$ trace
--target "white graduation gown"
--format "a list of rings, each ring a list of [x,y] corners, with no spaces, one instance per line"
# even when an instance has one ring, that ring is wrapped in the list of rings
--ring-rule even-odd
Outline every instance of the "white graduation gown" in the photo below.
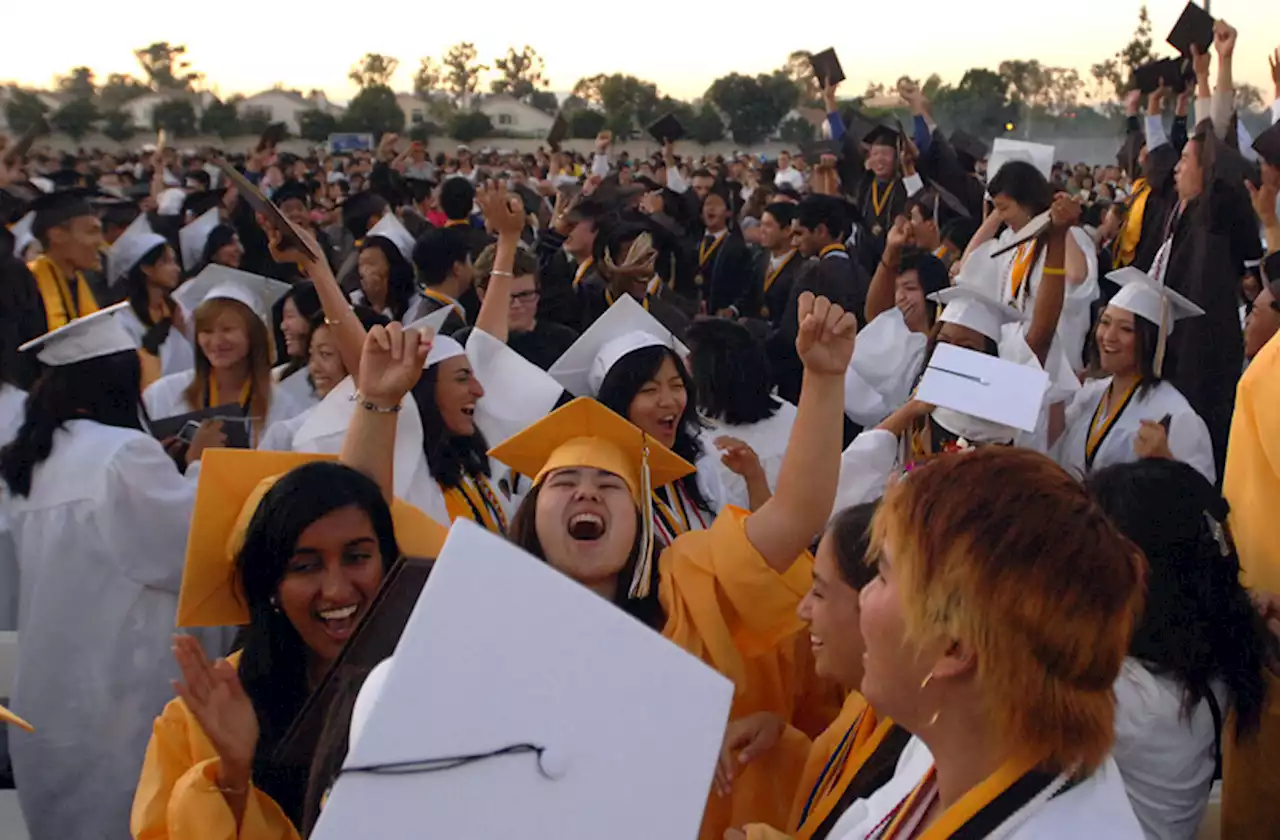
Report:
[[[1086,465],[1086,448],[1091,421],[1112,379],[1108,378],[1088,381],[1067,406],[1065,431],[1053,449],[1053,457],[1066,470],[1076,476],[1083,477],[1106,466],[1139,460],[1133,447],[1142,420],[1158,422],[1166,415],[1170,415],[1169,448],[1175,458],[1192,466],[1211,482],[1216,482],[1216,470],[1211,439],[1205,423],[1173,385],[1163,381],[1134,395],[1098,448],[1091,466]]]
[[[142,399],[149,417],[156,420],[189,413],[196,410],[187,403],[183,395],[194,376],[194,370],[160,378],[143,392]],[[267,415],[259,427],[263,430],[268,429],[274,424],[294,417],[308,406],[297,403],[278,383],[273,383],[271,391]]]
[[[257,446],[258,450],[287,452],[294,451],[294,440],[297,433],[305,424],[307,420],[315,410],[315,406],[311,406],[293,417],[286,420],[275,423],[267,429]]]
[[[845,414],[855,423],[864,427],[875,426],[908,401],[924,360],[928,342],[928,336],[909,330],[901,313],[895,306],[880,314],[858,333],[854,351],[846,373]]]
[[[161,377],[192,370],[195,363],[194,350],[190,339],[180,330],[175,327],[170,329],[166,338],[159,348],[159,358],[161,369]],[[143,325],[131,308],[125,307],[116,313],[114,317],[118,322],[140,346],[149,328]]]
[[[273,380],[301,410],[312,407],[319,403],[320,399],[311,383],[309,369],[305,366],[287,376],[283,376],[288,364],[276,366],[272,372]]]
[[[72,420],[54,434],[51,455],[35,468],[30,496],[13,499],[12,524],[21,572],[21,642],[12,708],[36,727],[34,735],[12,728],[8,736],[21,803],[31,838],[128,838],[131,804],[154,721],[172,695],[170,680],[179,674],[170,650],[199,468],[183,477],[157,441],[141,431],[111,427],[89,420]],[[223,655],[231,636],[224,630],[199,633],[211,654]]]
[[[1109,758],[1096,772],[1076,785],[1045,801],[1040,801],[1018,812],[988,836],[1011,840],[1142,840],[1143,834],[1133,813],[1114,762]],[[893,778],[865,799],[856,800],[837,821],[828,835],[829,840],[863,840],[874,833],[881,824],[921,781],[933,763],[932,756],[922,742],[913,737],[901,753]]]
[[[742,440],[756,452],[766,476],[770,490],[776,489],[777,479],[795,420],[797,410],[793,404],[779,399],[780,406],[773,416],[755,423],[740,425],[732,425],[708,418],[702,418],[709,426],[703,429],[700,436],[706,457],[714,457],[716,461],[716,472],[723,488],[723,502],[749,510],[749,496],[745,479],[730,470],[720,459],[714,442],[720,436],[730,436]]]
[[[19,590],[17,557],[9,521],[12,501],[6,484],[0,480],[0,631],[11,631],[17,629]],[[14,439],[23,420],[27,393],[10,384],[0,382],[0,448]]]
[[[1148,840],[1193,840],[1201,824],[1210,795],[1215,769],[1216,726],[1208,701],[1203,699],[1188,716],[1184,714],[1184,690],[1176,680],[1153,673],[1132,657],[1126,660],[1116,684],[1116,739],[1112,752],[1137,818]],[[1227,710],[1225,690],[1220,682],[1214,683],[1214,693],[1220,709]]]

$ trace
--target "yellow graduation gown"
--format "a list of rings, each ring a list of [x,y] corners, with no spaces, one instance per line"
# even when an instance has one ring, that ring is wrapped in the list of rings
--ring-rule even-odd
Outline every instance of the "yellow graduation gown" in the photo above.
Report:
[[[251,785],[242,822],[238,827],[234,815],[216,784],[221,765],[217,752],[182,699],[176,698],[167,704],[155,722],[135,797],[131,817],[131,832],[135,840],[297,840],[299,835],[292,823],[272,798]],[[228,659],[238,665],[238,652]]]
[[[77,272],[74,295],[68,281],[50,258],[45,254],[30,263],[28,267],[36,279],[45,308],[48,328],[51,331],[66,324],[71,320],[97,311],[99,307],[86,279]]]
[[[723,509],[709,529],[681,534],[660,557],[659,597],[668,619],[662,634],[730,679],[736,687],[730,719],[770,710],[790,722],[807,681],[804,667],[797,667],[796,634],[805,628],[795,612],[812,581],[812,557],[806,551],[783,576],[771,569],[746,536],[744,524],[749,513],[733,506]],[[753,822],[784,824],[791,809],[795,781],[803,770],[808,738],[790,727],[778,747],[752,762],[735,781],[731,797],[710,796],[700,834],[701,840],[721,840],[725,829]]]

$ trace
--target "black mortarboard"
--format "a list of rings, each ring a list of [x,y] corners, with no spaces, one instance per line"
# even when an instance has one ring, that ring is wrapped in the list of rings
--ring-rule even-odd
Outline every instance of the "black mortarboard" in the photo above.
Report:
[[[364,190],[349,195],[341,205],[341,209],[344,225],[349,225],[349,221],[358,219],[366,222],[372,216],[379,215],[385,211],[388,205],[385,199],[376,193],[368,190]]]
[[[815,165],[819,163],[822,155],[833,155],[838,157],[841,152],[841,143],[829,139],[813,140],[800,143],[799,149],[800,153],[806,161]]]
[[[846,78],[834,48],[829,48],[811,56],[810,61],[814,74],[820,86],[837,84]]]
[[[1191,56],[1191,45],[1196,45],[1202,53],[1207,53],[1214,40],[1214,18],[1201,6],[1191,0],[1174,26],[1166,41],[1185,56]]]
[[[199,217],[213,208],[220,205],[225,194],[225,190],[220,189],[216,190],[207,190],[189,193],[183,201],[182,210],[183,216],[189,218]]]
[[[902,135],[897,129],[881,124],[875,124],[862,137],[862,142],[872,145],[893,146],[896,150],[899,146]]]
[[[1251,146],[1261,159],[1272,166],[1280,167],[1280,123],[1276,123],[1260,133]]]
[[[70,167],[60,169],[46,176],[48,180],[52,183],[57,190],[67,190],[86,186],[83,175]]]
[[[244,407],[235,403],[231,403],[163,418],[149,418],[149,426],[152,436],[158,440],[163,441],[176,437],[188,423],[216,419],[222,421],[222,427],[227,440],[222,446],[229,448],[246,449],[251,448]]]
[[[230,186],[234,186],[242,199],[249,204],[253,211],[264,216],[270,225],[276,229],[280,235],[282,244],[287,248],[292,248],[309,255],[313,260],[322,260],[322,255],[314,252],[296,233],[292,225],[283,215],[275,204],[265,197],[257,186],[245,178],[243,174],[228,164],[224,163],[219,166]]]
[[[668,112],[661,117],[648,128],[648,132],[660,143],[671,142],[676,142],[685,136],[685,129],[676,116],[672,113]]]
[[[950,142],[955,151],[960,155],[966,156],[975,162],[987,158],[990,153],[987,144],[977,137],[962,130],[956,130],[951,135]]]
[[[39,239],[50,229],[64,224],[76,218],[97,215],[90,201],[92,191],[80,189],[71,189],[41,195],[32,202],[30,209],[36,213],[33,222],[33,234]]]
[[[272,195],[272,199],[275,204],[280,205],[289,200],[298,200],[309,207],[311,202],[311,192],[305,183],[299,181],[291,180],[281,185]]]
[[[554,150],[558,150],[560,143],[567,138],[569,131],[569,125],[562,113],[557,113],[546,139],[549,146]]]
[[[1183,62],[1178,59],[1163,59],[1145,64],[1135,69],[1134,74],[1134,84],[1141,93],[1149,94],[1160,88],[1162,83],[1171,88],[1174,93],[1180,94],[1186,90],[1186,80],[1183,73]]]
[[[309,767],[332,704],[342,686],[352,679],[362,680],[378,664],[392,655],[430,574],[435,560],[405,557],[398,561],[386,577],[367,614],[294,720],[273,755],[275,761],[286,766]]]

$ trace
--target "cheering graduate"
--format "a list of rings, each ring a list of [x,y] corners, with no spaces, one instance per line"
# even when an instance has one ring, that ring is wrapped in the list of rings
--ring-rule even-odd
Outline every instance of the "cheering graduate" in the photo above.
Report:
[[[792,204],[776,202],[764,207],[758,228],[759,243],[762,249],[756,260],[754,296],[743,315],[765,319],[774,330],[780,326],[796,279],[806,266],[805,259],[799,252],[793,240],[792,223],[796,209]]]
[[[315,286],[308,281],[301,281],[290,287],[272,308],[273,318],[278,318],[275,324],[275,345],[277,356],[288,360],[272,369],[272,378],[296,403],[310,407],[324,396],[316,392],[309,380],[308,367],[310,359],[309,341],[316,318],[324,318]]]
[[[44,306],[48,330],[56,329],[74,319],[98,310],[99,306],[83,272],[96,271],[100,268],[102,240],[102,225],[84,190],[75,190],[39,196],[32,206],[33,213],[32,233],[43,249],[43,254],[28,265],[36,280]]]
[[[420,298],[416,291],[413,262],[414,239],[396,216],[388,212],[370,231],[359,247],[358,270],[360,288],[350,295],[353,304],[368,306],[391,320],[403,320],[408,313],[421,311],[423,316],[435,308],[419,310]]]

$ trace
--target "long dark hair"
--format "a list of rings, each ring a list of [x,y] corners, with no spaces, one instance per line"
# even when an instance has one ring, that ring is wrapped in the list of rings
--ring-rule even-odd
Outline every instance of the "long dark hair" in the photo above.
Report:
[[[630,406],[644,385],[655,377],[665,360],[669,357],[674,362],[688,396],[685,409],[677,424],[674,452],[694,465],[704,452],[698,436],[701,425],[697,411],[698,404],[695,386],[683,364],[674,351],[667,347],[649,346],[630,352],[617,361],[607,373],[597,395],[597,400],[624,418],[629,417]],[[696,471],[678,481],[698,508],[714,514],[699,488]]]
[[[402,320],[408,309],[416,290],[414,266],[405,259],[397,247],[387,238],[380,236],[374,236],[366,239],[359,248],[361,252],[374,247],[383,254],[388,264],[387,306],[391,309],[393,320]],[[366,299],[366,303],[372,303]]]
[[[172,319],[168,318],[153,322],[150,311],[149,282],[143,269],[153,267],[165,254],[170,248],[167,242],[156,246],[145,254],[131,269],[125,278],[124,289],[130,308],[139,321],[146,329],[142,341],[142,346],[148,353],[158,356],[160,349],[167,339],[173,326]],[[173,304],[167,291],[165,297],[166,303]]]
[[[450,432],[439,410],[435,395],[440,366],[436,363],[426,369],[412,390],[421,420],[423,431],[423,449],[432,477],[445,488],[453,488],[460,485],[465,474],[490,476],[491,472],[487,453],[489,447],[482,433],[478,430],[472,435],[463,438]]]
[[[658,598],[659,568],[656,546],[652,564],[649,596],[641,599],[628,598],[629,585],[639,559],[642,543],[643,513],[637,508],[636,538],[625,565],[618,575],[618,583],[613,603],[628,614],[654,629],[660,631],[666,623],[666,615]],[[536,522],[536,510],[542,484],[530,488],[512,519],[507,537],[515,544],[534,556],[546,561],[545,553],[537,533]]]
[[[270,759],[308,695],[306,645],[284,613],[277,610],[273,602],[301,534],[318,519],[343,508],[356,507],[369,517],[378,541],[384,573],[400,556],[390,511],[377,483],[361,472],[334,462],[317,462],[298,467],[280,479],[263,497],[247,528],[244,543],[236,559],[235,572],[242,583],[250,621],[241,632],[242,654],[237,671],[259,719],[260,735],[253,762],[253,781],[279,804],[295,825],[300,825],[307,778],[305,769],[283,768]]]
[[[13,441],[0,450],[0,476],[15,496],[29,496],[34,470],[52,454],[54,432],[73,419],[85,419],[111,426],[141,430],[139,411],[140,403],[141,371],[136,351],[125,351],[62,366],[47,367],[36,382],[26,401],[24,419]]]
[[[844,583],[859,592],[874,579],[877,573],[875,562],[868,556],[871,522],[878,505],[878,501],[853,506],[842,510],[834,516],[824,532],[831,537],[838,568]]]
[[[323,324],[323,312],[319,297],[314,285],[311,281],[302,281],[292,286],[272,308],[272,332],[275,342],[277,358],[288,359],[286,366],[279,377],[280,381],[307,367],[308,359],[306,352],[300,357],[289,357],[286,350],[286,345],[282,331],[283,309],[287,301],[292,300],[301,317],[306,320],[313,332],[318,318]]]
[[[210,233],[202,252],[197,271],[191,271],[188,276],[195,276],[206,267],[212,263],[214,257],[219,250],[232,242],[238,235],[235,228],[226,224],[219,224]]]
[[[1259,725],[1265,692],[1263,669],[1267,632],[1239,580],[1239,560],[1227,529],[1228,504],[1202,475],[1185,463],[1163,459],[1146,459],[1107,467],[1091,475],[1086,482],[1089,491],[1123,534],[1144,550],[1149,562],[1147,605],[1131,641],[1130,654],[1155,671],[1173,676],[1184,690],[1184,714],[1189,716],[1198,704],[1211,695],[1213,682],[1220,678],[1227,686],[1231,705],[1235,709],[1237,734],[1252,734]]]
[[[687,337],[691,350],[689,362],[696,391],[697,402],[705,416],[735,426],[756,423],[772,417],[782,405],[773,395],[769,361],[763,344],[754,338],[747,328],[736,322],[721,318],[698,319],[690,326]]]

